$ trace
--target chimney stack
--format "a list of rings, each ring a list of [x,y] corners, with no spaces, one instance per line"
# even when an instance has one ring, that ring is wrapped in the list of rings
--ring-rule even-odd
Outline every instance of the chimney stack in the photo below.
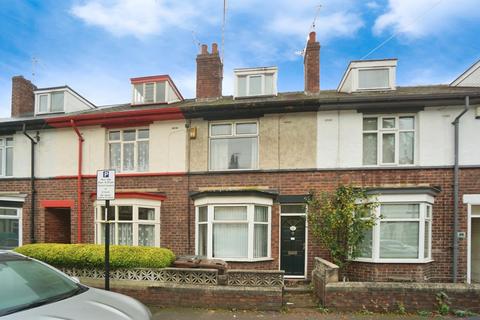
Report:
[[[38,88],[22,76],[14,76],[12,79],[12,86],[11,109],[11,117],[17,117],[34,116],[34,90]]]
[[[212,43],[212,53],[208,53],[208,46],[204,44],[201,47],[201,52],[196,59],[197,64],[196,85],[196,96],[197,100],[213,100],[222,96],[223,65],[220,59],[217,43]]]
[[[316,41],[316,32],[310,32],[308,41],[305,49],[304,58],[304,72],[305,92],[308,94],[312,94],[319,93],[320,89],[320,45],[318,41]]]

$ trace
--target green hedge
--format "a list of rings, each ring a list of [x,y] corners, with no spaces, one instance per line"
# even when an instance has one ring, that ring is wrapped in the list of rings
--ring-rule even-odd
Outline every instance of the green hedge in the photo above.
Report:
[[[56,267],[77,268],[104,268],[104,245],[86,244],[57,244],[45,243],[43,244],[30,244],[19,247],[14,250],[19,253],[43,261]],[[110,265],[112,269],[153,268],[162,268],[170,266],[176,258],[171,250],[163,248],[143,247],[112,245],[110,248]]]

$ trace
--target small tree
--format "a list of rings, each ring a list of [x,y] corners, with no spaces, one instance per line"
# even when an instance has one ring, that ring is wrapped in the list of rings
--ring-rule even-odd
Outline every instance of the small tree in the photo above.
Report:
[[[375,224],[377,219],[373,209],[377,207],[378,203],[368,195],[364,189],[358,188],[351,186],[339,186],[334,193],[329,193],[313,194],[308,203],[308,213],[309,227],[313,235],[330,253],[334,263],[344,270],[351,260],[357,258],[361,252],[362,248],[362,243],[365,237],[366,232],[372,229]]]

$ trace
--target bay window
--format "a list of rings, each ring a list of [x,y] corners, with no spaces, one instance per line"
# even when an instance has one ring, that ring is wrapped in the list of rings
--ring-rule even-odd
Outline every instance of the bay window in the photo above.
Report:
[[[148,171],[149,163],[149,128],[144,128],[142,129],[136,129],[114,130],[108,132],[108,151],[110,168],[114,169],[118,172],[133,172],[131,171],[141,172]]]
[[[8,250],[13,249],[17,247],[22,245],[21,220],[21,209],[19,208],[0,207],[0,249]]]
[[[418,201],[395,201],[395,197],[390,196],[390,201],[383,201],[376,209],[376,214],[379,219],[376,224],[372,229],[366,231],[364,240],[359,249],[361,255],[356,259],[360,261],[385,262],[427,262],[431,260],[432,206],[431,202]]]
[[[13,146],[14,142],[13,137],[0,137],[0,177],[5,176],[12,176],[13,174]]]
[[[210,123],[210,156],[209,158],[210,170],[224,170],[247,169],[256,169],[258,166],[258,123],[255,121],[248,121],[246,122],[236,122],[214,123]]]
[[[112,244],[136,246],[160,246],[160,207],[159,203],[155,201],[139,200],[134,201],[130,200],[115,200],[108,213],[108,218],[110,225],[110,240]],[[98,203],[96,206],[95,220],[96,230],[96,243],[105,243],[105,236],[106,210],[103,204]]]
[[[410,165],[414,164],[415,140],[415,116],[382,116],[380,117],[367,117],[363,118],[363,165]]]
[[[205,203],[205,205],[196,205],[196,254],[202,256],[210,258],[217,258],[232,261],[251,261],[268,259],[271,255],[270,249],[271,227],[271,202],[262,202],[260,203],[215,203]]]

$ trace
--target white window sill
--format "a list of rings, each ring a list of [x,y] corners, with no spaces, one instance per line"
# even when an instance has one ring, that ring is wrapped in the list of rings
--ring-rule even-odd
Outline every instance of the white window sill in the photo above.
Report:
[[[432,259],[376,259],[378,260],[362,258],[358,258],[350,261],[355,262],[375,263],[378,264],[394,264],[392,263],[399,264],[424,264],[429,263],[435,261]]]
[[[263,258],[251,259],[233,258],[222,258],[214,257],[211,259],[219,259],[223,260],[227,262],[240,262],[253,263],[258,262],[273,261],[273,258]]]

